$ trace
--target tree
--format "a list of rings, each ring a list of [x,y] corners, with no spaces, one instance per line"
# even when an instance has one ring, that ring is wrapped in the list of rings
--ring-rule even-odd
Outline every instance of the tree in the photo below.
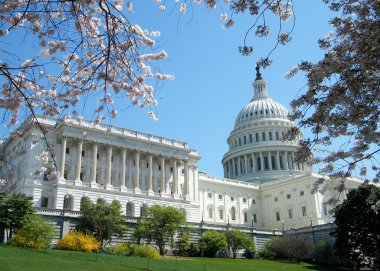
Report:
[[[319,40],[320,49],[326,50],[324,57],[315,64],[304,60],[289,73],[289,78],[299,71],[306,72],[308,91],[292,101],[292,119],[297,120],[300,127],[310,128],[315,137],[304,139],[296,159],[303,160],[309,160],[312,150],[317,148],[321,150],[312,162],[323,165],[320,172],[340,180],[335,187],[340,193],[345,189],[344,182],[355,170],[364,177],[370,169],[377,175],[373,179],[378,182],[380,175],[379,155],[380,151],[380,132],[379,128],[380,114],[380,90],[379,86],[380,76],[380,3],[375,0],[324,0],[333,12],[338,12],[337,16],[331,19],[330,23],[334,30],[323,39]],[[316,187],[321,186],[324,179],[316,181]],[[298,134],[298,129],[293,129],[290,134],[294,135]],[[339,139],[334,147],[335,151],[331,151],[331,145]],[[370,159],[370,163],[364,163]]]
[[[0,195],[0,239],[1,243],[3,242],[4,232],[7,231],[7,239],[12,238],[13,234],[23,227],[26,221],[28,215],[34,214],[33,204],[32,197],[27,196],[24,194],[19,193],[15,193],[8,197],[4,197]]]
[[[41,217],[37,215],[27,215],[25,218],[25,222],[23,227],[17,231],[16,235],[10,239],[10,244],[21,247],[35,248],[39,249],[48,248],[50,245],[55,233],[53,226],[47,222]]]
[[[188,256],[188,252],[190,247],[190,232],[187,230],[181,230],[179,233],[178,239],[176,240],[175,245],[175,255],[180,256]]]
[[[93,234],[99,242],[103,245],[105,245],[105,242],[110,242],[115,234],[122,238],[124,232],[127,230],[124,220],[121,214],[121,205],[116,200],[110,204],[99,203],[95,204],[87,201],[87,202],[82,204],[82,214],[79,219],[79,223],[77,229],[84,232],[89,234]]]
[[[166,251],[165,247],[166,247],[168,241],[173,241],[174,236],[180,227],[185,225],[186,221],[185,214],[179,210],[173,207],[167,206],[153,205],[153,206],[146,208],[138,224],[136,229],[141,235],[145,239],[154,241],[157,246],[159,250],[160,255],[165,255]]]
[[[247,236],[247,234],[239,230],[233,229],[231,230],[226,232],[225,234],[228,245],[232,251],[233,255],[233,258],[236,259],[237,253],[237,251],[243,249],[250,248],[254,246],[254,244],[250,237]]]
[[[207,230],[198,241],[199,247],[201,251],[202,256],[211,257],[215,257],[216,253],[223,250],[227,248],[227,243],[225,235],[216,231],[212,230]]]
[[[360,266],[366,265],[374,270],[380,269],[380,211],[373,209],[373,202],[380,202],[380,188],[372,185],[363,185],[358,188],[351,191],[347,194],[347,198],[339,205],[334,210],[336,229],[334,233],[336,241],[334,246],[338,255],[349,258],[353,262]]]

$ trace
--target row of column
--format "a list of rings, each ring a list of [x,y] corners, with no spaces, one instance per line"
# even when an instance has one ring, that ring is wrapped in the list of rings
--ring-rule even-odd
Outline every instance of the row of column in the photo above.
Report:
[[[111,182],[112,164],[112,157],[113,147],[109,144],[107,148],[106,177],[106,189],[114,189]],[[135,154],[134,179],[134,193],[141,193],[140,186],[140,152],[135,150],[134,156]],[[97,187],[96,177],[97,167],[98,144],[94,143],[92,149],[92,157],[91,180],[91,187]],[[75,184],[81,185],[80,175],[81,171],[82,157],[83,141],[79,140],[77,147],[76,172],[75,173]],[[126,157],[127,149],[123,148],[121,150],[121,170],[120,191],[126,191],[126,184],[125,180],[126,168]],[[153,155],[148,153],[148,194],[154,194],[153,189]],[[178,196],[178,160],[169,158],[172,160],[173,174],[173,195]],[[62,179],[65,168],[66,153],[67,143],[67,138],[62,138],[60,166],[61,177]],[[189,165],[187,160],[184,160],[184,190],[183,192],[185,197],[189,196],[190,189],[189,188]],[[165,191],[165,159],[169,159],[162,156],[160,156],[160,165],[161,169],[160,180],[160,191]]]
[[[282,155],[278,150],[275,154],[275,160],[273,165],[272,160],[273,152],[260,152],[250,154],[246,155],[243,155],[244,163],[245,173],[248,173],[248,169],[252,168],[252,172],[265,171],[265,167],[264,156],[268,159],[268,170],[274,170],[272,169],[281,170],[300,170],[305,171],[307,166],[303,163],[294,163],[294,152],[284,152]],[[241,156],[232,158],[224,163],[224,173],[226,177],[231,178],[240,175],[244,174],[241,168],[242,159]],[[248,164],[249,159],[252,159],[252,167]],[[260,166],[259,166],[256,158],[260,158]],[[279,161],[281,156],[281,162]],[[236,160],[237,164],[234,164]],[[263,155],[265,153],[268,155]]]

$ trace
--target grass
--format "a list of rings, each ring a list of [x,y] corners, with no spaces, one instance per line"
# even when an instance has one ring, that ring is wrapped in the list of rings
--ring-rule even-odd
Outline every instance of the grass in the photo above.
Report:
[[[74,252],[55,250],[37,250],[23,249],[6,246],[0,246],[0,262],[2,271],[32,271],[36,270],[68,271],[105,271],[109,270],[116,271],[122,270],[127,271],[145,270],[160,271],[225,271],[235,270],[242,271],[273,271],[279,270],[300,271],[310,271],[314,270],[323,271],[329,271],[334,270],[310,264],[300,263],[302,264],[277,261],[237,259],[231,259],[189,258],[166,258],[158,260],[149,260],[145,258],[110,255],[103,254]]]

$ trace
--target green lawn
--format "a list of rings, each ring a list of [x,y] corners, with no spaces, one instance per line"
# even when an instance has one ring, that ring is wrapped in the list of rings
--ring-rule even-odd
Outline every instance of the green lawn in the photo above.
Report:
[[[311,270],[329,271],[334,270],[308,264],[300,264],[277,261],[239,259],[219,259],[197,258],[181,258],[183,259],[168,258],[157,260],[149,260],[145,258],[108,255],[102,254],[95,254],[54,250],[42,251],[16,248],[7,246],[0,246],[0,271],[34,271],[32,270],[71,271],[106,271],[108,270],[117,271],[121,270],[126,271],[145,270],[160,271],[221,271],[225,270],[248,271],[264,271],[289,270],[294,271]]]

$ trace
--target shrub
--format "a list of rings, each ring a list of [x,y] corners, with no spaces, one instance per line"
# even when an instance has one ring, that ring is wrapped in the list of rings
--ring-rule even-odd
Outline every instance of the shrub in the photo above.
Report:
[[[223,250],[227,247],[227,243],[225,235],[221,233],[211,230],[207,230],[199,240],[198,244],[201,251],[204,256],[209,257],[215,257],[216,253]]]
[[[68,233],[57,243],[57,248],[59,249],[75,251],[92,252],[99,250],[101,244],[94,236],[88,235],[78,231],[72,231]]]
[[[280,238],[279,237],[275,237],[268,241],[264,246],[259,252],[259,257],[270,259],[276,258],[277,259],[287,259],[293,261],[299,261],[303,258],[310,252],[311,246],[305,239],[299,237],[291,236],[285,236]]]
[[[131,254],[131,244],[129,242],[125,242],[117,245],[113,248],[115,254],[120,255],[126,255],[124,256]]]
[[[131,256],[136,256],[149,258],[154,259],[160,259],[161,255],[159,253],[154,247],[143,245],[134,245],[136,246],[131,246]]]
[[[179,233],[179,237],[178,239],[175,243],[175,247],[174,254],[177,256],[187,256],[189,251],[188,251],[190,247],[190,235],[189,231],[182,231]]]
[[[255,256],[256,252],[256,248],[254,243],[250,245],[245,247],[244,253],[243,256],[248,259],[253,259]]]
[[[25,219],[25,223],[23,227],[18,231],[16,235],[11,238],[9,243],[14,246],[31,248],[42,249],[49,247],[50,243],[54,236],[54,228],[49,224],[42,218],[36,215],[28,215]]]

